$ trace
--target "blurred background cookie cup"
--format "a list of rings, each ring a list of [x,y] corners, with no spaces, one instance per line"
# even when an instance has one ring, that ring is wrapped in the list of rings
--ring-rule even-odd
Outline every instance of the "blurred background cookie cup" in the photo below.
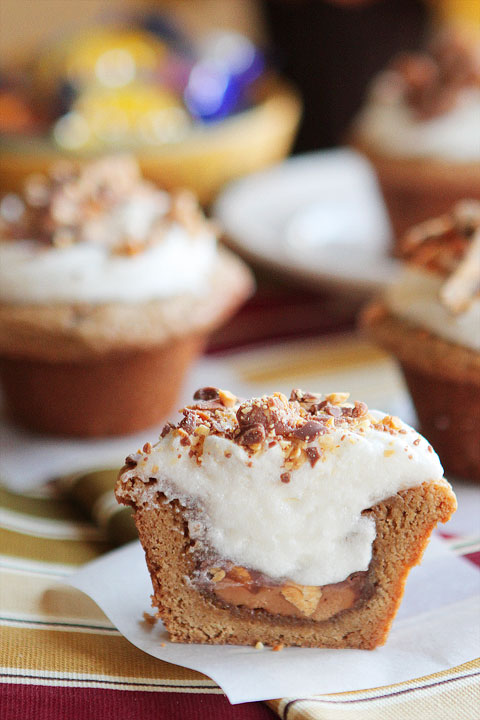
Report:
[[[465,201],[455,205],[449,213],[416,226],[404,236],[400,251],[405,264],[399,279],[389,287],[382,298],[371,303],[364,312],[360,322],[371,337],[395,356],[401,367],[417,413],[422,432],[434,446],[447,472],[480,482],[480,435],[478,422],[480,408],[480,202]]]
[[[35,176],[22,197],[9,193],[1,202],[0,272],[2,276],[0,296],[0,368],[8,413],[12,419],[33,430],[62,435],[91,436],[124,434],[158,423],[172,410],[186,372],[202,350],[208,335],[232,314],[253,290],[253,280],[246,266],[229,252],[218,248],[213,225],[205,219],[191,193],[168,194],[143,179],[132,157],[103,158],[82,167],[65,163],[48,176]]]
[[[397,240],[413,225],[442,213],[455,202],[465,197],[480,199],[480,136],[478,132],[478,121],[480,110],[480,41],[477,33],[450,27],[437,33],[424,51],[399,55],[374,81],[363,108],[354,120],[348,141],[369,158],[377,173]]]

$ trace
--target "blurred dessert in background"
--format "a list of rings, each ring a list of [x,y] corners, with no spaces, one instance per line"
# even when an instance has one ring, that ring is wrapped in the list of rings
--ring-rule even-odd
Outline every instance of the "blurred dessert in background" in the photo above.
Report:
[[[49,175],[29,176],[21,196],[10,192],[0,200],[0,369],[9,416],[23,425],[42,432],[84,436],[123,434],[157,423],[173,408],[185,371],[201,350],[208,334],[232,314],[252,290],[252,277],[244,264],[228,252],[217,247],[215,228],[203,215],[194,196],[187,191],[169,195],[141,177],[136,161],[130,156],[105,157],[84,166],[66,161],[52,168]]]
[[[248,38],[238,32],[213,29],[202,37],[188,37],[166,15],[151,13],[136,19],[91,27],[71,33],[48,45],[26,67],[4,74],[0,88],[0,140],[5,170],[1,182],[3,190],[18,190],[28,172],[45,171],[51,162],[65,154],[83,157],[121,150],[135,152],[145,174],[170,189],[189,185],[203,200],[210,200],[222,182],[281,158],[288,152],[299,116],[299,103],[292,91],[267,72],[263,54]]]
[[[405,265],[401,276],[387,291],[384,298],[367,308],[362,319],[371,336],[396,356],[400,363],[416,409],[422,431],[435,447],[447,471],[480,482],[480,201],[464,201],[456,204],[449,213],[416,226],[404,236],[400,249]]]
[[[354,145],[368,156],[377,171],[397,239],[412,225],[444,212],[452,203],[465,197],[480,198],[480,40],[477,34],[451,28],[440,31],[432,41],[425,53],[408,53],[395,58],[389,68],[374,81],[369,98],[354,123],[351,138]]]

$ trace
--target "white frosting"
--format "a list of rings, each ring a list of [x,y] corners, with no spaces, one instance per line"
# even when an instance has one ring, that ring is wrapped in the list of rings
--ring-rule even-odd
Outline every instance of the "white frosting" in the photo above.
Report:
[[[66,248],[42,247],[38,242],[30,241],[0,243],[0,301],[16,303],[87,302],[97,303],[120,302],[143,302],[187,293],[200,294],[207,289],[208,276],[216,256],[216,244],[214,235],[203,231],[192,238],[181,225],[172,224],[159,242],[132,256],[114,255],[105,244],[96,242],[80,242]]]
[[[374,93],[359,117],[356,126],[359,137],[371,147],[385,154],[416,158],[424,157],[463,162],[472,162],[480,160],[480,88],[470,88],[463,91],[456,106],[442,115],[423,121],[418,120],[401,97],[389,97],[380,92]]]
[[[146,486],[144,496],[137,501],[149,503],[159,489],[170,499],[177,499],[187,507],[197,506],[200,510],[199,519],[188,522],[192,537],[199,537],[222,557],[277,579],[287,578],[301,584],[317,586],[342,581],[353,572],[366,570],[370,562],[373,542],[376,533],[374,521],[361,515],[362,511],[404,489],[443,478],[442,468],[436,454],[428,450],[428,442],[422,437],[417,446],[412,443],[420,437],[410,426],[402,425],[407,433],[394,435],[369,427],[363,435],[358,431],[341,428],[328,435],[334,446],[312,467],[308,461],[292,472],[289,484],[281,482],[280,476],[284,471],[284,457],[278,444],[250,457],[245,450],[230,440],[210,435],[205,440],[202,464],[198,465],[173,431],[162,438],[149,454],[141,456],[137,467],[124,473],[123,477],[158,478],[157,482]]]
[[[387,289],[385,301],[390,311],[397,316],[429,331],[446,340],[473,350],[480,351],[480,297],[474,298],[467,310],[459,315],[454,315],[442,304],[439,298],[440,288],[446,282],[444,278],[435,273],[412,267],[405,267],[397,281]]]

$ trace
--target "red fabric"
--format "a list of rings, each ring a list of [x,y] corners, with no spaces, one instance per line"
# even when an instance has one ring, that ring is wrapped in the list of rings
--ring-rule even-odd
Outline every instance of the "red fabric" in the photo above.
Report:
[[[212,353],[220,352],[242,347],[268,344],[272,340],[278,341],[299,338],[306,338],[329,332],[344,331],[353,329],[355,314],[359,307],[359,299],[310,291],[306,289],[273,282],[269,280],[260,279],[256,293],[240,310],[228,324],[216,332],[210,339],[207,352]]]
[[[480,568],[480,551],[472,553],[468,554],[467,553],[464,557],[473,563],[479,566]]]
[[[55,719],[90,720],[191,720],[195,718],[208,718],[208,720],[274,720],[278,716],[261,702],[231,705],[224,695],[168,693],[112,690],[97,688],[87,688],[55,687],[14,684],[3,684],[0,688],[0,719],[5,720],[51,720]]]

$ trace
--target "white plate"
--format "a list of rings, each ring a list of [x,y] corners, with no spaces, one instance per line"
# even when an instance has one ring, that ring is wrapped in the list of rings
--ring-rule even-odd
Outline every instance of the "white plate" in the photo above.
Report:
[[[397,263],[387,255],[392,236],[389,221],[373,170],[364,157],[348,149],[338,149],[307,154],[289,159],[265,171],[256,173],[233,183],[224,190],[215,204],[214,213],[222,224],[229,241],[240,254],[255,262],[302,280],[310,286],[320,287],[329,284],[369,292],[381,289],[392,280],[397,270]]]

